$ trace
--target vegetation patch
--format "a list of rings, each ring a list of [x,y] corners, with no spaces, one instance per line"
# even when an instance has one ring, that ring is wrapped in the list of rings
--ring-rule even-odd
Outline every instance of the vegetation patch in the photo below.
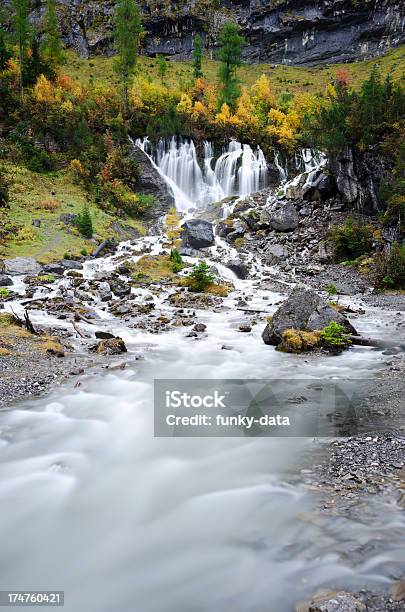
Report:
[[[377,287],[381,289],[392,289],[405,290],[405,244],[400,245],[396,243],[391,247],[390,252],[378,254],[375,260],[375,282]]]
[[[329,237],[334,244],[337,257],[339,261],[343,261],[352,260],[370,252],[372,247],[374,228],[373,226],[359,221],[356,221],[350,216],[343,225],[333,227],[330,231]]]
[[[137,281],[158,282],[167,279],[174,279],[176,275],[172,268],[172,262],[169,255],[159,255],[153,256],[149,255],[145,255],[137,261],[134,267],[134,272],[132,275],[132,279]]]
[[[282,342],[278,345],[277,350],[282,352],[295,353],[300,353],[314,350],[320,346],[321,338],[321,332],[317,331],[310,332],[293,328],[285,330],[282,334]]]

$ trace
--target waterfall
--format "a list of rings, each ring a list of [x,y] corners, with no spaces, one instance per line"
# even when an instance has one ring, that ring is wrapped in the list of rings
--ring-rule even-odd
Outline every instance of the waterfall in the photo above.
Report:
[[[203,148],[203,158],[200,165],[194,141],[182,138],[160,139],[154,148],[146,137],[135,142],[150,158],[161,175],[172,188],[176,202],[176,207],[180,210],[189,210],[193,208],[204,209],[210,204],[229,196],[246,196],[267,186],[268,172],[267,163],[262,150],[258,146],[255,151],[248,145],[232,140],[215,162],[214,149],[212,143],[205,141]]]

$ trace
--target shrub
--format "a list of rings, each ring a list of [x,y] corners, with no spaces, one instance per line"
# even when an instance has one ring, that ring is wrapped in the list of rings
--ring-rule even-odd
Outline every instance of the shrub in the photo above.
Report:
[[[326,291],[330,297],[331,296],[337,295],[338,292],[335,284],[331,283],[326,287]]]
[[[194,264],[191,274],[189,275],[190,285],[195,291],[202,292],[210,285],[215,281],[215,276],[211,273],[209,268],[206,262],[203,261],[198,264]]]
[[[183,262],[180,254],[178,250],[177,249],[173,249],[170,254],[171,267],[173,272],[176,273],[180,271],[183,267]]]
[[[37,236],[35,232],[32,228],[27,226],[24,226],[20,228],[16,237],[16,241],[21,242],[30,242],[35,240]]]
[[[10,293],[10,292],[7,288],[3,287],[0,287],[0,297],[5,298],[9,297]]]
[[[3,167],[0,166],[0,207],[7,207],[9,200],[9,188],[10,182],[7,176],[6,172]]]
[[[47,210],[51,211],[55,210],[59,208],[60,204],[58,200],[54,198],[51,198],[40,201],[35,207],[36,209]]]
[[[41,282],[47,282],[52,283],[56,280],[55,279],[54,275],[50,274],[45,274],[47,275],[42,275],[38,276],[38,280]]]
[[[332,320],[321,332],[321,337],[324,344],[327,348],[340,348],[342,349],[347,347],[352,343],[343,325],[340,324]]]
[[[349,217],[346,221],[344,225],[333,227],[330,232],[330,239],[334,242],[337,258],[340,260],[355,259],[361,255],[369,253],[372,247],[373,231],[373,226],[356,222],[353,218]]]
[[[405,244],[400,245],[396,243],[391,247],[390,252],[379,254],[376,258],[375,284],[377,288],[386,289],[405,289]]]
[[[83,248],[80,252],[82,256],[86,257],[88,254],[88,253],[87,249]]]
[[[88,238],[92,238],[93,234],[93,226],[91,217],[90,212],[87,205],[85,205],[82,212],[78,217],[77,222],[77,227],[79,231],[84,237]]]

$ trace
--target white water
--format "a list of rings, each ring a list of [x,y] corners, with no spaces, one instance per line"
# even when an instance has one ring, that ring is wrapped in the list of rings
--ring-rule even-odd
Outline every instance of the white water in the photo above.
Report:
[[[267,163],[262,151],[258,146],[255,152],[249,145],[232,140],[226,150],[215,160],[212,143],[204,142],[203,151],[202,167],[200,167],[195,146],[193,141],[180,138],[160,139],[155,149],[147,138],[137,140],[135,144],[148,154],[162,175],[171,185],[175,185],[177,189],[175,196],[177,209],[184,211],[194,208],[204,209],[207,205],[233,195],[245,196],[264,188],[267,184],[268,176]]]

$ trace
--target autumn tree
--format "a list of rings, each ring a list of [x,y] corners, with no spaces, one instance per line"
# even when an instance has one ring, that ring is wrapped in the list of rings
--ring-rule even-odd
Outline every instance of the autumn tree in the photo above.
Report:
[[[29,0],[12,0],[12,4],[14,9],[13,25],[18,48],[19,60],[19,84],[20,96],[23,97],[24,89],[24,61],[27,50],[29,46],[30,29],[28,17],[29,5]]]
[[[192,53],[193,63],[194,77],[197,79],[203,77],[202,64],[202,40],[201,35],[197,34],[194,39],[193,51]]]
[[[47,0],[46,6],[46,10],[44,18],[44,37],[41,50],[45,59],[54,69],[62,63],[64,59],[63,50],[58,30],[56,7],[56,0]]]
[[[245,40],[239,33],[239,28],[235,23],[228,21],[223,27],[219,35],[219,50],[217,56],[221,63],[219,69],[218,75],[222,86],[222,90],[219,99],[219,109],[225,103],[233,108],[240,93],[239,85],[239,81],[237,77],[237,70],[242,62],[242,50]]]
[[[134,0],[118,0],[115,7],[114,24],[114,36],[115,46],[118,56],[114,68],[121,81],[124,115],[127,116],[128,112],[128,90],[132,80],[135,71],[140,39],[142,31],[141,21],[138,9]]]

